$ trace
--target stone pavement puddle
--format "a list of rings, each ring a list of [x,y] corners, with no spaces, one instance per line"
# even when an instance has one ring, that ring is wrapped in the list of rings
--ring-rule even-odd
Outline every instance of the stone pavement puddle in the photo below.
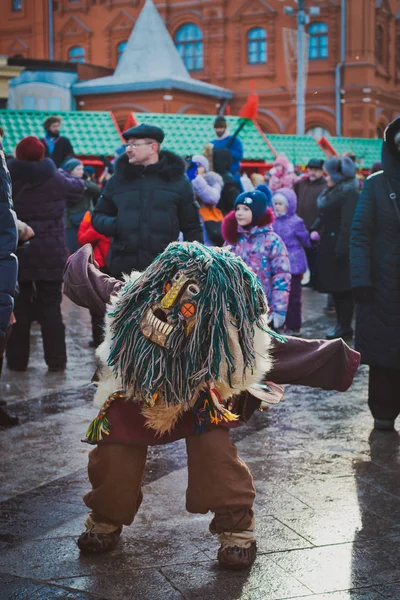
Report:
[[[247,426],[233,433],[240,453],[253,473],[258,494],[255,505],[259,553],[253,568],[247,573],[221,572],[215,560],[218,543],[208,531],[210,517],[185,513],[186,462],[184,442],[150,449],[144,488],[144,502],[132,527],[125,529],[122,540],[110,556],[80,557],[75,541],[82,529],[86,511],[80,496],[87,490],[86,464],[89,447],[80,443],[87,425],[95,412],[91,404],[92,389],[88,384],[94,368],[93,352],[88,348],[90,321],[88,313],[64,302],[70,360],[66,375],[47,376],[42,358],[39,333],[35,330],[32,345],[32,362],[27,373],[17,375],[6,371],[0,389],[21,417],[22,426],[0,433],[0,600],[172,600],[176,599],[201,600],[400,600],[400,544],[399,435],[371,432],[372,421],[366,403],[368,369],[362,367],[351,390],[344,395],[288,386],[284,401],[263,414],[257,413]],[[322,336],[330,321],[326,316],[316,317],[325,299],[305,290],[306,315],[311,319],[304,326],[305,336]]]

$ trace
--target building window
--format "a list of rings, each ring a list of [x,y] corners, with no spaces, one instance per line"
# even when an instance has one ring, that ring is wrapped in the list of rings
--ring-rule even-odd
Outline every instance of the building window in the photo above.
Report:
[[[15,12],[22,11],[23,5],[22,0],[12,0],[12,11]]]
[[[309,39],[309,59],[326,59],[328,56],[328,27],[325,23],[321,22],[317,22],[311,24],[308,29]]]
[[[265,29],[261,28],[253,28],[248,32],[247,37],[247,62],[250,64],[258,64],[267,62],[267,34]]]
[[[23,96],[22,97],[22,109],[25,110],[35,110],[36,108],[36,98],[33,96],[29,95],[25,95]]]
[[[178,51],[188,71],[201,71],[203,68],[203,37],[201,29],[194,24],[188,23],[179,28],[175,36],[175,43]]]
[[[84,48],[79,46],[75,46],[75,47],[70,48],[68,58],[70,62],[79,63],[84,63],[85,61],[85,52]]]
[[[49,97],[47,101],[47,109],[52,112],[55,113],[59,112],[62,108],[61,103],[61,98],[55,97]]]
[[[321,126],[315,126],[308,130],[307,130],[306,134],[307,136],[311,136],[318,140],[319,140],[323,137],[327,138],[331,135],[329,131],[323,127]]]
[[[117,49],[117,61],[118,63],[122,55],[127,44],[127,42],[126,40],[119,43],[118,42]]]
[[[376,58],[378,65],[383,65],[384,63],[384,30],[382,25],[378,24],[376,28],[376,43],[375,48]]]

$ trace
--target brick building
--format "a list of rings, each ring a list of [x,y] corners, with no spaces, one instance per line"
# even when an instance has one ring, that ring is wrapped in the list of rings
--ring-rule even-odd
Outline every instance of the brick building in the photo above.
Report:
[[[228,101],[233,115],[245,102],[252,80],[260,98],[259,120],[265,131],[272,133],[294,133],[296,126],[296,107],[292,82],[287,72],[283,28],[296,28],[295,17],[285,13],[284,6],[296,7],[294,0],[155,0],[156,5],[192,79],[211,84],[217,94],[202,95],[201,90],[176,90],[166,83],[164,88],[123,92],[115,90],[107,95],[78,96],[82,108],[99,109],[106,107],[114,111],[122,122],[125,113],[147,109],[162,112],[199,112],[211,114]],[[351,137],[374,137],[381,134],[386,124],[399,113],[400,99],[400,0],[306,0],[307,7],[320,7],[320,14],[311,17],[307,27],[310,39],[307,91],[306,129],[322,128],[332,134],[336,132],[336,103],[338,90],[342,101],[342,134]],[[4,0],[0,5],[0,54],[42,59],[69,60],[116,68],[145,0],[53,0],[53,37],[49,33],[48,0]],[[341,7],[346,4],[345,51],[344,65],[338,69],[341,58]],[[218,96],[218,89],[232,91],[232,98],[222,92]],[[339,70],[341,78],[339,86],[334,76]]]

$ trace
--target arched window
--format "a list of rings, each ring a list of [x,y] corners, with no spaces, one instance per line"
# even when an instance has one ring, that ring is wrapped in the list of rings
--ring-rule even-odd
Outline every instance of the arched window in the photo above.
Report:
[[[77,46],[73,46],[75,47],[70,48],[68,57],[70,62],[79,63],[84,63],[85,61],[85,51],[83,47]]]
[[[265,28],[254,28],[249,30],[247,34],[247,62],[250,64],[258,64],[267,62],[267,34]]]
[[[308,29],[309,39],[309,59],[326,59],[328,56],[328,27],[325,23],[321,22],[316,22],[311,24]]]
[[[127,42],[126,40],[119,43],[118,42],[117,49],[117,61],[118,63],[122,55],[127,44]]]
[[[12,11],[15,12],[22,11],[23,5],[22,0],[12,0]]]
[[[319,140],[323,137],[330,137],[330,132],[322,126],[315,126],[306,131],[306,136],[311,136]]]
[[[380,65],[384,65],[384,30],[382,25],[378,24],[376,28],[376,34],[375,51],[377,63]]]
[[[193,23],[187,23],[179,28],[175,36],[175,43],[178,51],[188,71],[201,71],[203,68],[203,35],[201,29]]]

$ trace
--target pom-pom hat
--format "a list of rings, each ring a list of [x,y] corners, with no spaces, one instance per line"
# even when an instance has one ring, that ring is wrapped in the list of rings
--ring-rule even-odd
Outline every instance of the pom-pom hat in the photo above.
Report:
[[[263,216],[267,209],[268,203],[268,199],[265,193],[258,190],[253,191],[241,193],[236,199],[234,203],[235,211],[238,205],[242,204],[246,206],[252,211],[253,216],[252,223],[253,225]]]

